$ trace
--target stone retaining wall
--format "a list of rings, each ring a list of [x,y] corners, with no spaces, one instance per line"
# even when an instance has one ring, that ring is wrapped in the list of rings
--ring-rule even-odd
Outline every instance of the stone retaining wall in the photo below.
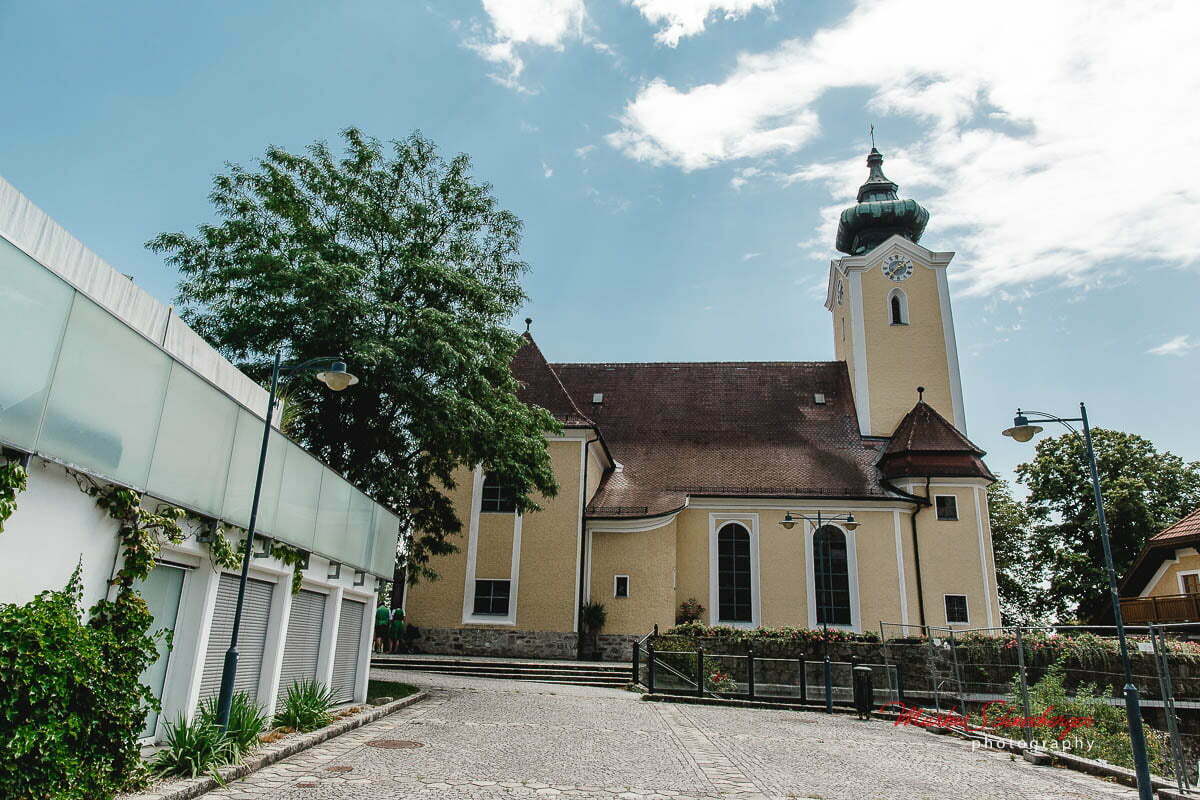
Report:
[[[572,633],[484,628],[436,628],[422,627],[416,644],[421,652],[433,654],[547,659],[577,659],[577,635]]]

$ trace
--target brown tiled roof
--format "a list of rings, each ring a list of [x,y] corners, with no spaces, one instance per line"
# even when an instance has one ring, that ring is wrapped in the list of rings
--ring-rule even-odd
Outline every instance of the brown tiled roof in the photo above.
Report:
[[[996,480],[981,459],[986,453],[976,446],[931,406],[921,400],[900,422],[889,442],[879,463],[879,469],[886,479],[902,477],[977,477]]]
[[[526,333],[522,335],[525,341],[512,359],[511,369],[519,384],[518,397],[526,403],[544,408],[564,425],[593,425],[592,421],[582,413],[564,387],[559,378],[551,368],[530,334]]]
[[[667,513],[683,506],[688,496],[887,497],[874,467],[880,444],[860,436],[847,372],[844,362],[741,362],[733,363],[614,363],[550,365],[570,394],[597,425],[621,469],[608,472],[588,509],[590,517],[636,517]],[[815,393],[825,394],[826,404],[816,404]],[[600,403],[590,402],[597,393],[603,396]]]
[[[1185,539],[1195,539],[1200,538],[1200,508],[1197,509],[1170,526],[1151,537],[1149,541],[1151,544],[1170,543]]]

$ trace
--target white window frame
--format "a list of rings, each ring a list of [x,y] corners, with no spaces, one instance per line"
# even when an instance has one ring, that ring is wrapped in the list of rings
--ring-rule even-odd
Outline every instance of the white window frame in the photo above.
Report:
[[[1200,576],[1200,570],[1182,570],[1177,573],[1177,581],[1179,588],[1179,594],[1187,594],[1184,583],[1184,576],[1189,575],[1195,575]]]
[[[969,599],[968,595],[964,593],[945,593],[943,596],[943,613],[948,626],[963,625],[970,625],[971,613]],[[959,621],[951,622],[948,618],[947,598],[952,596],[963,598],[967,613],[967,619],[964,621]]]
[[[510,574],[506,577],[486,578],[481,579],[506,580],[510,581],[509,610],[508,616],[474,615],[474,593],[477,576],[476,569],[480,521],[481,513],[482,494],[484,475],[482,468],[477,466],[474,471],[472,490],[471,511],[468,525],[467,562],[463,588],[462,624],[477,624],[499,626],[516,626],[516,619],[520,572],[521,537],[523,522],[523,514],[514,513]]]
[[[961,516],[959,510],[958,497],[954,494],[934,494],[934,503],[935,521],[942,522],[961,521]],[[943,497],[951,498],[954,502],[954,512],[955,516],[951,518],[943,518],[938,515],[937,500]]]
[[[627,574],[615,574],[613,580],[613,595],[614,599],[628,599],[631,595],[631,585],[630,576]],[[617,591],[619,579],[624,578],[626,582],[626,595],[619,595]]]
[[[708,613],[710,624],[747,629],[758,628],[761,624],[760,566],[759,547],[759,518],[757,513],[721,513],[715,512],[709,514],[709,609]],[[751,562],[751,606],[752,620],[748,622],[725,621],[720,619],[718,567],[719,563],[717,540],[719,530],[729,523],[736,523],[744,527],[750,534]]]
[[[828,624],[828,628],[857,632],[861,632],[861,616],[857,565],[855,532],[847,530],[843,525],[827,521],[822,523],[822,527],[828,526],[836,528],[845,535],[847,548],[847,565],[849,584],[851,611],[851,625]],[[805,522],[805,546],[807,597],[809,628],[825,627],[825,623],[818,623],[817,615],[816,583],[814,538],[818,527],[811,522]]]
[[[909,306],[906,292],[901,287],[897,287],[890,290],[886,297],[885,310],[886,315],[889,325],[909,325],[911,321],[909,310]],[[898,298],[900,303],[901,321],[897,322],[893,320],[892,309],[892,302],[893,298]]]

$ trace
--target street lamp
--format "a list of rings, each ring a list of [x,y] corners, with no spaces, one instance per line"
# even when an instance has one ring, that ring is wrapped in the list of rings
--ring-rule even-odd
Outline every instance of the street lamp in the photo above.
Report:
[[[1081,422],[1087,460],[1093,487],[1099,530],[1103,549],[1111,599],[1125,679],[1124,692],[1132,752],[1137,780],[1139,800],[1152,800],[1153,792],[1142,723],[1139,692],[1133,682],[1132,671],[1120,602],[1117,580],[1105,515],[1102,491],[1085,403],[1080,403],[1080,418],[1062,418],[1042,412],[1017,410],[1013,426],[1001,432],[1019,442],[1027,442],[1044,429],[1030,422],[1028,415],[1035,415],[1038,421],[1059,422],[1078,436],[1079,432],[1070,423]]]
[[[253,542],[274,409],[281,376],[307,372],[317,372],[316,378],[333,391],[341,391],[357,383],[359,379],[347,371],[346,363],[339,358],[325,357],[312,359],[298,364],[281,366],[281,355],[277,352],[273,365],[268,405],[265,417],[263,434],[239,584],[229,649],[225,653],[217,710],[217,724],[224,730],[228,724],[239,655],[237,647],[249,568],[253,555]]]
[[[827,713],[832,713],[832,668],[829,653],[829,618],[832,608],[832,583],[830,569],[830,558],[828,552],[821,561],[824,572],[824,607],[818,605],[818,612],[825,611],[820,614],[823,627],[823,676],[825,684],[825,704]],[[792,530],[799,521],[806,521],[814,526],[814,531],[819,531],[827,522],[838,522],[848,531],[855,531],[860,525],[852,513],[824,516],[819,509],[817,515],[812,517],[801,514],[793,515],[789,510],[778,524],[786,530]],[[801,680],[806,682],[806,676],[801,674]]]

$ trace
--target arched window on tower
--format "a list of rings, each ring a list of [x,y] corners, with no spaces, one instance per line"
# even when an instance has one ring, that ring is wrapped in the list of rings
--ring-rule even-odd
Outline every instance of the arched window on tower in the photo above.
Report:
[[[834,526],[826,525],[815,531],[813,540],[815,597],[818,624],[851,625],[852,621],[847,542],[845,532]]]
[[[717,617],[719,622],[753,622],[752,598],[751,549],[750,535],[745,527],[737,523],[729,523],[720,529],[717,536],[718,564],[718,602]]]
[[[895,325],[905,325],[909,324],[909,319],[907,297],[905,293],[902,289],[896,288],[891,291],[888,296],[888,311],[890,324]]]

